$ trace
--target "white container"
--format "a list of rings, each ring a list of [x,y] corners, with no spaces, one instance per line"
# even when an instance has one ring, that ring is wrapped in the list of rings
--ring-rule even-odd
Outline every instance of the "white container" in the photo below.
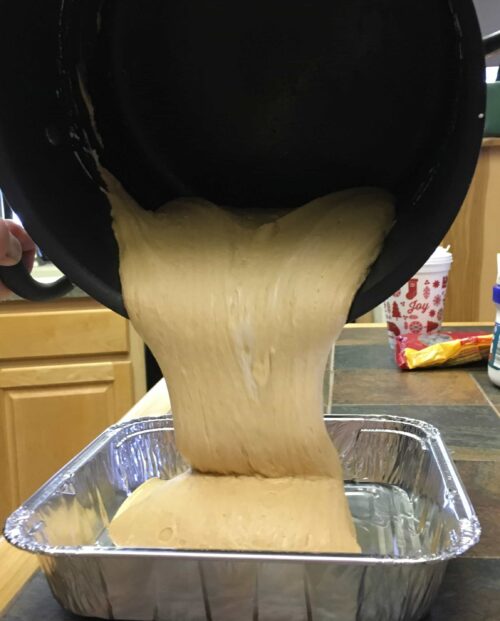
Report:
[[[488,375],[492,383],[500,387],[500,254],[497,254],[498,269],[497,278],[497,282],[493,288],[493,301],[496,307],[496,315],[494,332],[488,364]]]
[[[444,303],[446,294],[449,272],[453,259],[452,254],[440,245],[418,272],[408,282],[385,301],[384,307],[388,328],[389,346],[394,349],[397,335],[411,333],[425,336],[431,341],[433,336],[438,334],[441,328],[444,311]]]

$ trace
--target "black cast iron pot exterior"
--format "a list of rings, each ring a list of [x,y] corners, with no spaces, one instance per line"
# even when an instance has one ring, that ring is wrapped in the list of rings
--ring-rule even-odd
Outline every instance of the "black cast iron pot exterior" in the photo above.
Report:
[[[391,190],[397,196],[397,220],[378,259],[351,306],[350,320],[371,309],[407,281],[427,259],[453,222],[469,187],[481,144],[485,109],[484,49],[472,0],[255,0],[251,2],[192,0],[0,0],[0,185],[37,244],[71,280],[103,304],[126,316],[118,274],[118,250],[111,228],[109,204],[99,187],[99,178],[89,150],[95,148],[104,163],[145,208],[152,209],[179,195],[195,195],[238,208],[294,208],[313,198],[348,187],[373,185]],[[36,289],[20,268],[3,268],[0,277],[16,292],[32,300],[63,293],[68,283]],[[94,134],[81,93],[81,83],[90,94],[102,145]],[[498,38],[487,43],[490,52],[498,46]]]

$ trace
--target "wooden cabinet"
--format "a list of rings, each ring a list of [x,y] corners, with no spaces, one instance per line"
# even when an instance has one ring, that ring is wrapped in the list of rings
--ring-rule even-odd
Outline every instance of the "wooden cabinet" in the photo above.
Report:
[[[23,302],[0,304],[0,525],[6,516],[105,428],[116,421],[128,411],[145,390],[143,360],[139,351],[134,351],[135,336],[126,320],[88,299],[78,299],[43,306]],[[136,349],[140,350],[140,343],[135,343]]]
[[[445,320],[456,322],[490,322],[494,320],[495,310],[492,301],[492,287],[496,280],[497,272],[496,254],[500,252],[500,138],[485,138],[474,176],[467,196],[457,218],[445,238],[443,245],[450,244],[454,260],[450,273],[445,310]]]

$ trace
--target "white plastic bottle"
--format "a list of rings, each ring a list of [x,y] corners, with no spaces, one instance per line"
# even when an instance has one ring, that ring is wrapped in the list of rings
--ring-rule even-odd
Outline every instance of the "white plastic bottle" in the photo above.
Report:
[[[488,375],[492,383],[500,387],[500,254],[497,254],[497,263],[498,267],[497,274],[497,282],[493,288],[493,301],[496,307],[496,315],[494,332],[493,337],[488,364]]]

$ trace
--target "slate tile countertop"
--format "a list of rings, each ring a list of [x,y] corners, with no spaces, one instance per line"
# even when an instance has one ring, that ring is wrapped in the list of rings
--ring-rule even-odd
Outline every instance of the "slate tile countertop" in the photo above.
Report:
[[[452,455],[481,522],[482,533],[481,542],[464,556],[450,562],[439,597],[425,621],[500,621],[500,389],[490,384],[484,365],[450,369],[419,371],[402,373],[395,367],[384,328],[353,326],[344,330],[335,352],[335,389],[330,412],[342,414],[373,413],[403,415],[428,421],[439,428]],[[39,572],[24,588],[0,620],[5,621],[77,621],[77,617],[63,611],[52,598],[44,578]],[[476,331],[480,328],[460,326],[460,330]]]

